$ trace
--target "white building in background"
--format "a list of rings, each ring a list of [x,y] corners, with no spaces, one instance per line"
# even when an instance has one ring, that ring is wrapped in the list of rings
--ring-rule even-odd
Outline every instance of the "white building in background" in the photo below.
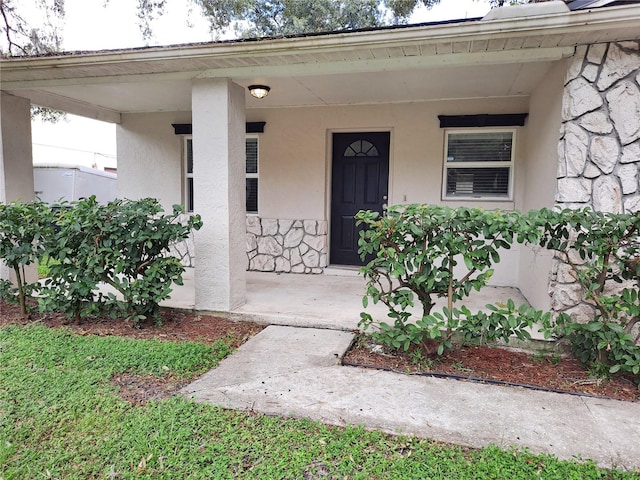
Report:
[[[55,164],[66,165],[77,165],[85,167],[113,173],[117,170],[117,159],[115,154],[104,153],[88,150],[81,150],[62,146],[33,143],[33,160],[34,166]]]
[[[32,142],[33,165],[50,164],[78,165],[90,168],[115,172],[117,165],[115,125],[71,114],[67,114],[64,118],[53,124],[49,122],[44,122],[37,118],[32,121]]]
[[[55,203],[61,200],[75,201],[95,195],[98,202],[103,204],[116,199],[117,195],[117,174],[79,165],[49,164],[42,164],[34,166],[34,188],[36,197],[47,203]]]

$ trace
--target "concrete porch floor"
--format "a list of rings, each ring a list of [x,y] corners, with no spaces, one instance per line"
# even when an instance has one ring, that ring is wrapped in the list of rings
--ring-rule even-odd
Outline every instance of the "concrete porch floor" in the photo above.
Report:
[[[320,275],[282,274],[259,272],[247,272],[246,304],[224,315],[241,320],[249,320],[267,324],[320,328],[350,331],[357,328],[361,312],[366,311],[379,320],[387,320],[387,309],[383,304],[371,305],[365,310],[362,305],[362,298],[365,292],[365,280],[354,270],[341,270],[329,269],[332,274],[327,273]],[[463,303],[473,311],[483,309],[487,303],[506,302],[510,297],[518,305],[528,302],[518,288],[489,286],[478,292],[473,292]],[[161,306],[193,310],[195,306],[194,269],[187,268],[184,277],[184,286],[175,286],[172,298],[162,303]],[[435,310],[440,309],[445,303],[440,301]],[[415,308],[416,314],[422,310]]]

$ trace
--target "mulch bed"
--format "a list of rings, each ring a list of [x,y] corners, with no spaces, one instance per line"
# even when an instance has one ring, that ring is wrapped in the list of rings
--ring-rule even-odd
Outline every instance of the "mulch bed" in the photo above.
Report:
[[[419,354],[415,350],[407,352],[388,352],[365,339],[354,343],[343,359],[343,363],[371,368],[378,368],[410,374],[449,375],[464,380],[479,381],[486,380],[518,385],[524,385],[554,391],[561,391],[606,397],[626,401],[640,401],[640,391],[637,384],[639,378],[631,375],[614,375],[609,378],[596,378],[571,355],[551,355],[533,354],[506,348],[485,346],[468,346],[446,351],[441,357],[431,356],[421,350]]]

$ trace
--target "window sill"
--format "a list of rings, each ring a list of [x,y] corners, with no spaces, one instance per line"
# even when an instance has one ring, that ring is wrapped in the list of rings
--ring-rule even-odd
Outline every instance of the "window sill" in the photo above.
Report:
[[[479,198],[468,198],[446,198],[442,199],[442,203],[453,208],[458,207],[478,207],[487,210],[492,210],[496,209],[503,210],[515,210],[515,202],[513,199]]]

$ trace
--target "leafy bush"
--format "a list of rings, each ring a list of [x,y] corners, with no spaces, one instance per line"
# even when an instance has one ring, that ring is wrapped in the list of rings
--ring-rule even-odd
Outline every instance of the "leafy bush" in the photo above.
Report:
[[[507,339],[511,333],[526,337],[525,327],[542,314],[522,316],[515,320],[515,305],[510,304],[504,309],[496,308],[489,314],[473,314],[466,309],[453,309],[453,303],[468,296],[472,290],[479,290],[486,285],[493,273],[492,265],[500,261],[500,249],[509,249],[514,241],[537,241],[538,233],[519,212],[502,212],[468,208],[453,209],[448,207],[415,204],[391,207],[383,217],[372,211],[361,211],[356,216],[357,222],[367,227],[360,232],[359,251],[361,257],[375,256],[362,270],[367,281],[367,293],[362,304],[367,307],[369,296],[374,303],[381,302],[387,306],[393,326],[381,321],[378,325],[377,339],[396,348],[408,349],[411,344],[421,344],[428,352],[427,339],[438,342],[438,353],[451,346],[451,340],[456,329],[464,333],[464,337],[495,338]],[[416,296],[422,307],[422,317],[413,324],[409,320]],[[442,313],[431,313],[437,298],[447,298],[447,306]],[[360,326],[366,330],[372,326],[373,320],[369,314],[362,312]]]
[[[576,323],[566,314],[561,314],[553,321],[546,322],[547,335],[565,336],[570,340],[574,354],[585,364],[590,365],[597,371],[614,373],[618,371],[640,373],[640,352],[638,326],[640,322],[640,305],[638,291],[640,283],[640,214],[615,214],[593,211],[588,209],[555,211],[545,209],[537,212],[531,212],[541,227],[540,245],[555,251],[558,259],[570,267],[577,282],[581,285],[585,301],[595,306],[595,319],[586,323]]]
[[[48,259],[49,277],[45,279],[39,302],[42,311],[61,311],[78,321],[82,316],[97,312],[102,299],[100,295],[93,295],[98,289],[100,279],[98,267],[101,261],[98,257],[94,238],[98,238],[99,226],[101,222],[100,214],[101,208],[94,198],[73,203],[63,203],[54,208],[55,232],[46,239],[44,252]]]
[[[0,259],[14,272],[16,279],[15,286],[5,280],[0,282],[0,298],[17,301],[20,305],[23,314],[27,313],[26,300],[37,287],[37,283],[29,283],[25,277],[24,267],[36,262],[41,249],[43,239],[52,232],[51,219],[51,213],[49,207],[42,202],[36,201],[28,203],[15,201],[7,204],[0,203]]]
[[[112,314],[119,314],[123,310],[128,317],[135,322],[149,318],[156,319],[159,311],[159,302],[169,297],[172,283],[181,284],[184,269],[178,259],[168,256],[169,246],[173,243],[187,238],[192,229],[199,229],[202,225],[199,215],[192,216],[184,223],[179,222],[181,207],[175,205],[172,214],[165,215],[157,200],[148,198],[140,200],[118,200],[100,206],[94,197],[62,205],[55,220],[56,232],[47,239],[45,252],[51,260],[49,264],[50,278],[46,279],[40,300],[41,309],[63,311],[78,321],[82,315],[95,313],[97,309],[107,306]],[[122,295],[123,301],[118,301],[112,292],[105,296],[97,292],[99,282],[107,283]]]
[[[523,215],[517,212],[489,212],[476,209],[418,205],[392,207],[384,218],[373,212],[359,212],[356,218],[366,229],[360,233],[359,250],[362,257],[375,256],[362,270],[367,280],[367,293],[362,302],[366,308],[369,299],[386,304],[393,323],[378,322],[373,336],[380,342],[407,350],[413,343],[427,349],[428,340],[436,341],[438,354],[451,347],[454,332],[464,341],[508,341],[510,337],[529,338],[527,328],[540,324],[546,336],[564,337],[568,339],[577,358],[598,372],[623,372],[640,373],[640,300],[640,214],[611,214],[587,210],[536,210]],[[563,312],[555,317],[527,306],[517,307],[511,300],[505,305],[486,305],[487,312],[471,312],[467,307],[453,308],[453,304],[486,285],[493,272],[491,266],[500,260],[499,249],[508,249],[514,242],[536,244],[551,250],[567,265],[582,289],[585,301],[593,306],[596,316],[589,322],[579,323]],[[409,321],[415,297],[422,305],[422,316],[413,323]],[[441,312],[432,312],[436,298],[447,298],[447,307]],[[360,326],[366,330],[374,324],[373,317],[362,312]]]

